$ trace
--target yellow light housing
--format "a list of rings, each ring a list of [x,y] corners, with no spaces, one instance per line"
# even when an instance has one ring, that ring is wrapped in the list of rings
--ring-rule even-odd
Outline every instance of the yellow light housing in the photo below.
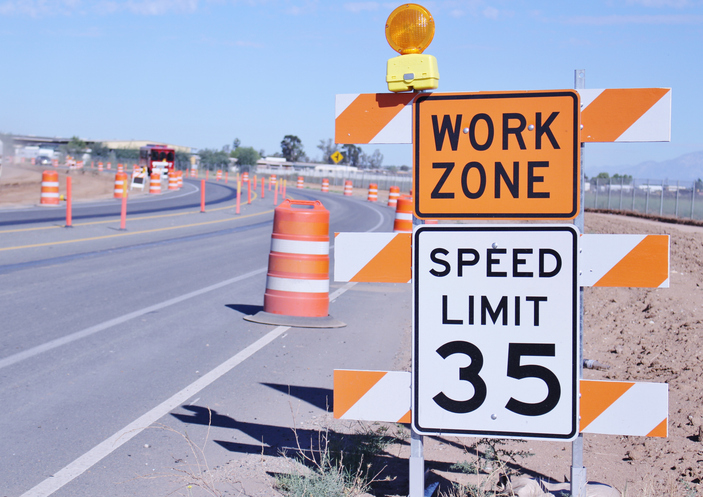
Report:
[[[405,4],[395,9],[389,16],[385,26],[386,39],[391,47],[402,55],[422,53],[432,41],[435,28],[434,21],[429,11],[425,8],[416,4]]]
[[[385,29],[387,41],[391,47],[402,55],[388,60],[386,80],[390,91],[397,92],[413,90],[417,91],[437,89],[439,77],[436,58],[422,53],[429,45],[433,39],[435,28],[434,21],[429,11],[425,8],[416,4],[405,4],[395,9],[388,18]]]

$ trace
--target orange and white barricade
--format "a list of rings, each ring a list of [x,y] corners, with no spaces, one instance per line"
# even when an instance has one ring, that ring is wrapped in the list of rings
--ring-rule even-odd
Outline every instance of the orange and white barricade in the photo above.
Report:
[[[403,196],[397,200],[396,214],[394,224],[394,232],[412,232],[413,220],[413,216],[412,212],[413,208],[413,203],[411,198]]]
[[[370,183],[369,186],[367,200],[370,202],[376,202],[378,198],[378,185],[375,183]]]
[[[272,188],[275,190],[277,186],[277,176],[272,174],[271,176],[270,174],[269,185],[269,192]]]
[[[119,163],[118,162],[117,168],[117,172],[122,173],[124,172],[124,169],[123,164]]]
[[[58,172],[54,171],[44,171],[42,175],[40,203],[42,205],[59,205],[59,185]]]
[[[297,181],[297,188],[300,189],[304,188],[304,179],[302,176],[298,176]]]
[[[123,198],[123,192],[126,190],[127,174],[123,172],[117,172],[115,176],[115,180],[113,198]]]
[[[245,183],[249,181],[249,173],[247,172],[243,172],[241,176],[241,180],[244,184]]]
[[[270,324],[287,324],[291,326],[316,327],[336,327],[345,325],[328,316],[329,306],[329,212],[320,201],[305,201],[286,199],[275,210],[263,311],[245,318],[252,321]]]
[[[191,168],[190,171],[190,177],[193,178],[197,177],[198,171],[196,168]]]
[[[161,178],[159,172],[152,172],[150,179],[150,183],[149,194],[161,194]]]
[[[329,192],[329,180],[328,178],[324,178],[322,179],[321,188],[321,192]]]
[[[183,180],[183,171],[179,171],[181,170],[177,171],[177,188],[180,189],[182,188]]]
[[[394,207],[394,209],[397,205],[397,201],[400,195],[400,191],[399,187],[395,186],[390,186],[389,190],[389,194],[387,206],[390,207]]]
[[[174,170],[169,170],[168,175],[168,190],[177,190],[178,188],[178,176],[176,171]],[[218,171],[219,174],[222,171]]]
[[[103,164],[102,162],[98,162],[98,171],[101,172],[103,171]]]
[[[344,196],[352,196],[353,194],[353,184],[352,180],[345,180],[344,185]]]
[[[222,178],[222,170],[217,170],[216,175],[216,181],[218,181],[219,182]]]
[[[107,171],[108,170],[111,170],[112,164],[111,166],[111,162],[108,162],[106,166]]]

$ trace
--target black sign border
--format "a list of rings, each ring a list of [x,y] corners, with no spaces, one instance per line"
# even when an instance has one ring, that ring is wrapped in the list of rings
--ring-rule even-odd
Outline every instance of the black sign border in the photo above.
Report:
[[[580,192],[578,188],[580,177],[580,118],[579,97],[576,90],[552,90],[548,91],[512,92],[488,93],[434,94],[423,94],[417,97],[413,104],[414,121],[413,126],[413,154],[414,196],[414,211],[416,216],[420,218],[447,219],[558,219],[566,220],[575,218],[579,213],[579,196]],[[571,211],[567,213],[444,213],[422,212],[420,204],[420,190],[422,186],[419,175],[420,139],[419,140],[420,103],[429,100],[465,100],[488,99],[558,97],[571,96],[574,102],[573,181],[573,190],[572,194],[573,202]]]
[[[480,226],[424,226],[417,228],[413,235],[413,342],[412,373],[413,377],[412,400],[412,425],[417,433],[433,435],[474,435],[490,437],[525,439],[541,439],[572,440],[578,435],[579,417],[578,407],[579,385],[579,356],[580,344],[579,321],[579,308],[580,288],[578,282],[578,229],[574,226],[557,225],[551,226]],[[419,332],[418,328],[419,316],[419,279],[417,273],[419,266],[419,245],[421,233],[426,231],[457,232],[532,232],[567,231],[573,235],[572,256],[574,261],[572,278],[574,283],[572,293],[572,378],[572,426],[569,434],[532,433],[513,431],[493,431],[462,429],[454,429],[450,430],[439,428],[424,427],[419,425],[417,407],[419,403],[418,390],[415,386],[419,384]]]

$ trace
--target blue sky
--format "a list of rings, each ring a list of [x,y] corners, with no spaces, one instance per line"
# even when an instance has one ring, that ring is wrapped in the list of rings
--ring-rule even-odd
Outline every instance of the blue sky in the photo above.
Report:
[[[337,93],[386,92],[385,63],[395,54],[385,41],[384,26],[388,14],[401,3],[276,0],[0,0],[0,110],[0,132],[55,136],[78,136],[89,139],[149,139],[200,148],[219,148],[239,137],[241,144],[271,153],[280,150],[280,142],[287,133],[301,137],[307,155],[319,158],[318,142],[334,136],[334,100]],[[437,57],[440,75],[439,91],[531,90],[573,88],[574,69],[585,69],[587,88],[672,87],[672,139],[671,143],[587,145],[586,170],[609,165],[631,165],[647,160],[665,160],[703,149],[703,108],[699,95],[703,80],[703,0],[599,0],[577,1],[468,0],[420,2],[430,10],[437,26],[434,40],[426,52]],[[379,147],[387,165],[411,164],[410,145],[364,146],[368,153]]]

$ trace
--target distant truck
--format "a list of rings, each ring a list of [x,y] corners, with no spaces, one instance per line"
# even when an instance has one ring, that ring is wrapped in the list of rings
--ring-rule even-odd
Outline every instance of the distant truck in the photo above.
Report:
[[[166,146],[149,144],[140,148],[140,153],[139,164],[141,168],[147,168],[149,177],[154,169],[159,170],[163,177],[168,177],[168,172],[174,169],[175,161],[175,150]]]

